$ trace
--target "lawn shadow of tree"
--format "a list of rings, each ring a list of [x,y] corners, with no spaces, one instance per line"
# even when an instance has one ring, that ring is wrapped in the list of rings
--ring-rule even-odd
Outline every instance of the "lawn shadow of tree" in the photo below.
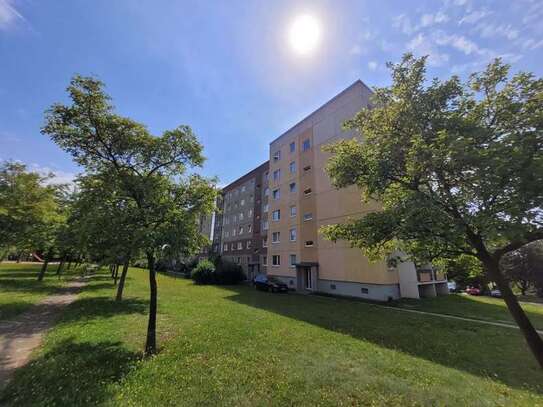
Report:
[[[81,342],[76,343],[72,337],[62,341],[36,359],[17,371],[0,396],[0,405],[16,406],[23,405],[63,405],[67,406],[86,405],[97,405],[111,398],[111,386],[120,381],[135,365],[141,354],[129,351],[119,342],[106,341],[97,343]]]
[[[245,287],[224,287],[234,293],[228,299],[241,304],[268,311],[375,344],[381,347],[400,352],[472,374],[504,383],[509,386],[543,394],[543,374],[538,367],[520,333],[511,329],[409,313],[383,308],[374,304],[348,299],[310,295],[264,293]],[[529,374],[517,375],[519,368],[528,369]]]
[[[4,321],[14,317],[19,314],[20,314],[29,309],[34,305],[32,302],[24,301],[15,301],[10,303],[0,304],[0,325]]]

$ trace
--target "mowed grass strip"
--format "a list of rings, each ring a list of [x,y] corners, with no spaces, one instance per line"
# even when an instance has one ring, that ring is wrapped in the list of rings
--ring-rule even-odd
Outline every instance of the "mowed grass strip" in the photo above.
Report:
[[[60,322],[48,335],[43,348],[32,363],[19,371],[0,399],[5,405],[214,405],[308,405],[372,405],[395,406],[418,405],[471,405],[478,406],[543,405],[543,377],[519,333],[510,329],[404,313],[350,300],[289,294],[285,295],[257,292],[246,286],[228,287],[195,286],[188,280],[159,275],[159,330],[161,351],[155,358],[141,359],[147,320],[147,271],[138,269],[130,269],[123,304],[113,302],[113,287],[107,275],[99,275],[93,279],[77,301],[69,306]]]
[[[399,302],[399,306],[404,308],[470,318],[494,322],[504,322],[516,325],[503,299],[486,296],[473,296],[462,294],[450,294],[448,296],[415,300],[403,299]],[[521,303],[522,307],[536,328],[537,329],[543,330],[543,304],[537,304]]]

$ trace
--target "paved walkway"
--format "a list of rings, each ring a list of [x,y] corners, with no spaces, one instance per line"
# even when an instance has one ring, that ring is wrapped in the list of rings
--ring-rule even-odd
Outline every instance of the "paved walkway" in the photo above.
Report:
[[[44,334],[54,323],[59,316],[62,308],[76,300],[79,290],[86,284],[84,279],[79,279],[69,283],[56,294],[48,297],[15,319],[4,322],[0,322],[0,389],[5,386],[16,369],[27,363],[33,350],[40,345]]]
[[[472,322],[477,323],[495,326],[513,329],[521,329],[516,325],[511,324],[503,322],[496,322],[484,320],[470,318],[437,313],[424,311],[414,310],[398,307],[394,307],[378,305],[374,305],[376,306],[393,310],[413,313],[433,316],[464,321]],[[538,333],[543,335],[543,330],[536,330]]]

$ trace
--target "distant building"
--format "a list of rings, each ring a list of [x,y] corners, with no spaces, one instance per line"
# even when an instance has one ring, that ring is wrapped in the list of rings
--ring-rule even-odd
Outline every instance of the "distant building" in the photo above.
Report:
[[[268,162],[266,162],[225,187],[222,191],[222,229],[220,239],[221,253],[223,258],[241,265],[248,278],[252,279],[255,275],[266,271],[267,253],[266,247],[267,217],[267,184]]]

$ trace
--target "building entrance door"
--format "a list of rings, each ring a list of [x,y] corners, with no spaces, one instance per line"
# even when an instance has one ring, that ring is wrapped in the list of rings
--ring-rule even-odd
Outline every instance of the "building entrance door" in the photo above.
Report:
[[[309,290],[312,290],[313,288],[312,276],[311,267],[306,267],[304,268],[305,280],[305,288]]]

